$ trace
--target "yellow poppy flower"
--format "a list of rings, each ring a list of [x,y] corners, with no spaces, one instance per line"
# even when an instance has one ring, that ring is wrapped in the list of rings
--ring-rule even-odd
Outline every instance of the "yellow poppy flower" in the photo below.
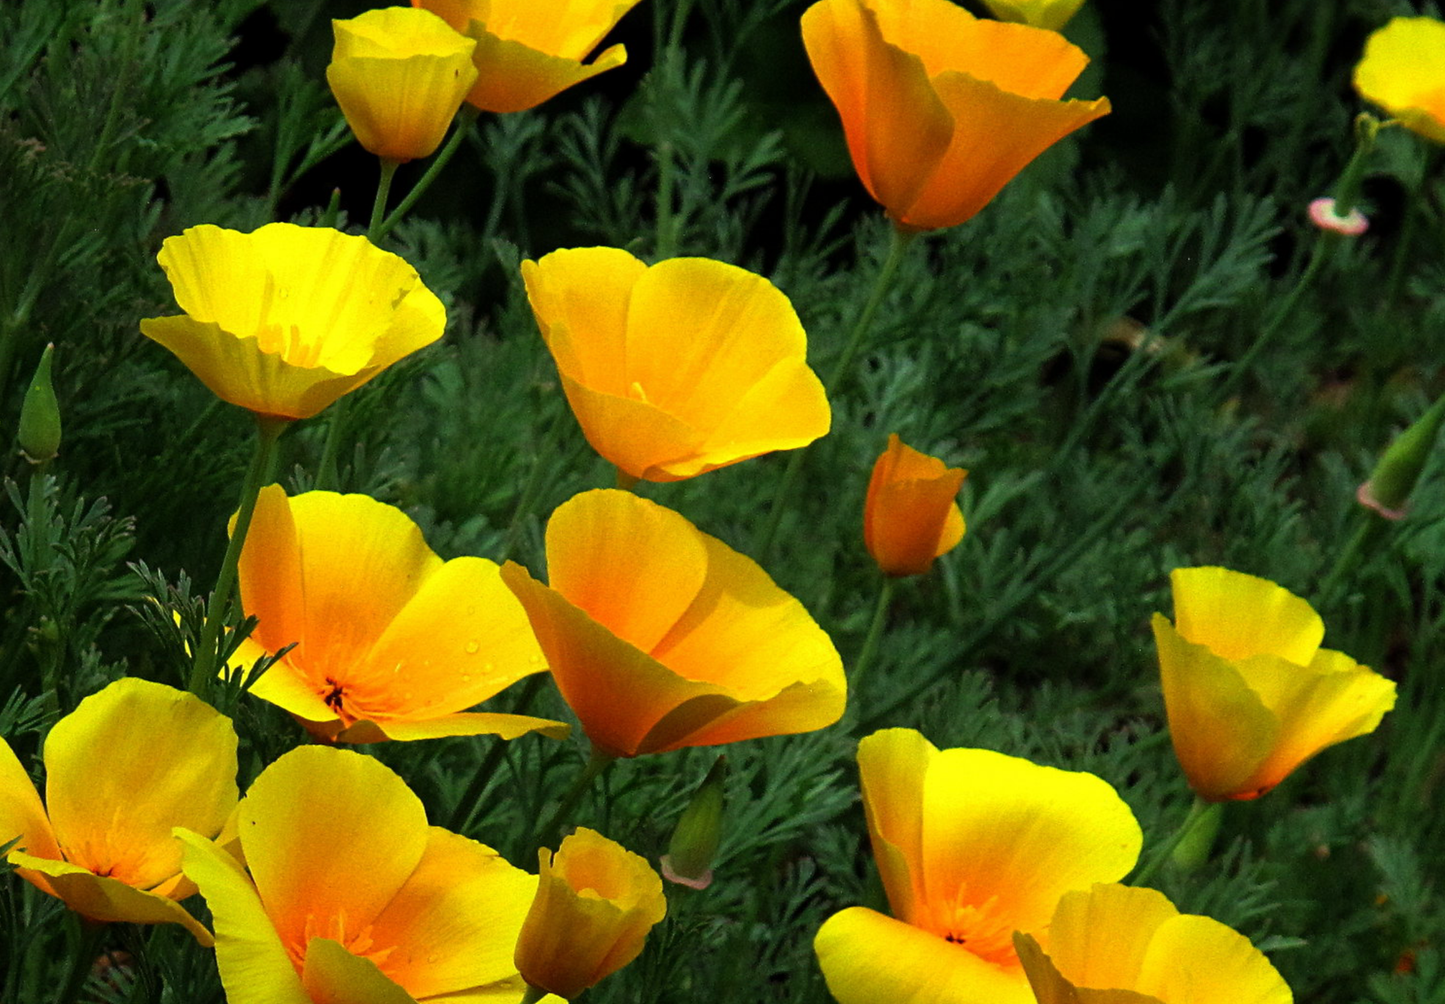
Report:
[[[893,576],[920,575],[929,571],[934,560],[955,547],[963,538],[966,523],[955,501],[967,471],[946,467],[943,461],[910,448],[892,433],[887,448],[875,464],[867,490],[864,519],[864,545],[885,574]]]
[[[660,878],[647,861],[591,829],[582,828],[563,839],[555,855],[546,848],[538,850],[540,870],[537,895],[526,918],[516,947],[515,962],[523,978],[531,985],[570,1000],[635,959],[642,950],[648,931],[663,919],[667,909]]]
[[[564,723],[512,714],[464,712],[523,677],[547,669],[525,612],[502,582],[497,564],[474,556],[443,561],[427,546],[418,527],[402,511],[362,495],[310,492],[289,499],[278,485],[262,489],[238,566],[242,609],[260,621],[235,658],[244,667],[295,642],[295,647],[253,684],[250,692],[291,712],[319,739],[355,743],[497,733],[507,740],[533,730],[561,738],[569,729]]]
[[[915,231],[951,227],[972,218],[1017,173],[1051,144],[1110,110],[1109,99],[1058,101],[1088,62],[1086,55],[1056,32],[977,18],[948,0],[821,0],[803,13],[803,39],[815,74],[840,113],[853,164],[867,190],[898,225]]]
[[[1405,127],[1437,143],[1445,143],[1445,22],[1429,17],[1396,17],[1368,37],[1363,57],[1354,70],[1354,86],[1362,97],[1386,110]]]
[[[1252,799],[1268,792],[1297,767],[1325,747],[1373,731],[1395,700],[1395,684],[1340,652],[1320,648],[1325,626],[1307,602],[1268,580],[1218,567],[1182,568],[1171,573],[1176,623],[1156,613],[1153,618],[1165,703],[1175,752],[1196,794],[1207,800]]]
[[[560,250],[521,265],[528,295],[543,337],[555,361],[570,404],[589,442],[599,454],[631,477],[654,481],[677,481],[773,451],[803,447],[828,432],[832,416],[822,384],[806,363],[806,335],[788,299],[766,279],[722,262],[696,258],[670,259],[649,267],[626,251],[608,248]]]
[[[373,246],[364,238],[328,229],[273,222],[249,234],[206,225],[189,228],[181,236],[167,238],[158,257],[184,315],[141,320],[140,331],[177,355],[218,397],[261,415],[285,419],[309,418],[406,355],[441,338],[445,325],[445,308],[402,258]]]
[[[91,920],[182,924],[204,945],[212,944],[210,933],[177,903],[197,890],[181,873],[181,850],[170,831],[180,825],[211,837],[219,835],[236,805],[237,738],[230,720],[190,694],[140,679],[123,678],[81,701],[76,710],[56,723],[45,741],[46,797],[44,805],[10,746],[0,738],[0,845],[20,839],[7,858],[20,876]]]
[[[590,63],[583,62],[604,37],[639,0],[412,0],[413,6],[430,10],[445,19],[453,28],[478,42],[473,59],[480,75],[465,100],[481,110],[502,113],[531,109],[563,90],[626,62],[626,48],[620,44],[609,47]]]
[[[622,490],[596,490],[577,495],[554,511],[545,534],[550,587],[535,581],[522,567],[508,561],[501,574],[527,611],[562,695],[574,711],[595,748],[610,756],[628,756],[820,729],[839,720],[845,705],[845,681],[840,657],[827,636],[798,601],[777,587],[758,565],[697,528],[675,512]]]
[[[403,162],[429,156],[437,149],[462,102],[478,76],[471,58],[477,43],[455,31],[435,14],[414,8],[392,7],[371,10],[349,20],[332,20],[335,44],[326,75],[333,93],[357,139],[366,150],[388,161]]]
[[[1084,0],[984,0],[984,4],[993,15],[1000,20],[1025,24],[1035,27],[1060,32],[1067,23],[1083,6]]]
[[[1291,1004],[1293,997],[1289,987],[1267,959],[1247,939],[1220,922],[1204,916],[1179,913],[1166,897],[1151,889],[1101,883],[1086,891],[1073,891],[1061,897],[1046,936],[1016,935],[1017,950],[1039,1004],[1176,1004]]]
[[[241,861],[195,833],[178,828],[186,875],[198,886],[214,917],[217,964],[229,1004],[401,1004],[435,999],[519,1000],[523,989],[512,960],[513,948],[536,887],[536,878],[512,866],[490,848],[428,823],[422,803],[396,774],[372,757],[328,747],[308,746],[284,754],[261,773],[238,806]]]
[[[841,1004],[875,1004],[884,1000],[948,1004],[1034,1004],[1012,940],[1015,930],[1033,934],[1045,929],[1062,894],[1123,877],[1136,862],[1143,836],[1129,808],[1106,782],[1088,773],[1064,771],[982,749],[939,750],[913,729],[887,729],[861,740],[858,755],[863,800],[874,854],[894,917],[857,906],[829,917],[816,936],[815,947],[829,990]]]

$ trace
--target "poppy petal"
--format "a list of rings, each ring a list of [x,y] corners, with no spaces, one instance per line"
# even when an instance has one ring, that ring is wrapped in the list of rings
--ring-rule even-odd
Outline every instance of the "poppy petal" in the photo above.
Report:
[[[830,917],[819,930],[814,945],[829,991],[840,1004],[875,1004],[884,1000],[896,1004],[1033,1004],[1034,1000],[1022,969],[1000,967],[990,963],[942,937],[862,907],[852,907]]]
[[[719,418],[714,429],[697,448],[699,454],[681,464],[665,465],[669,474],[688,477],[770,452],[799,448],[807,445],[827,434],[831,426],[831,410],[822,382],[800,356],[796,359],[781,361],[753,384],[727,413]]]
[[[61,853],[38,793],[28,774],[6,741],[0,737],[0,847],[18,837],[15,848],[41,858],[60,859]]]
[[[892,912],[905,923],[916,923],[923,919],[919,910],[922,902],[924,780],[940,751],[915,729],[894,728],[877,731],[859,741],[857,755],[863,800],[876,861]]]
[[[1153,939],[1160,926],[1180,915],[1167,898],[1155,890],[1111,884],[1096,884],[1092,889],[1069,892],[1060,899],[1048,930],[1049,959],[1073,986],[1092,988],[1138,988],[1140,976]]]
[[[455,736],[494,735],[505,741],[534,732],[556,739],[565,738],[570,732],[570,726],[563,722],[521,715],[482,712],[441,715],[416,721],[395,719],[378,722],[363,720],[338,731],[333,740],[353,744],[361,744],[388,740],[408,741]]]
[[[1015,932],[1014,939],[1017,953],[1025,969],[1037,1004],[1164,1004],[1156,998],[1129,990],[1077,987],[1063,976],[1031,935]]]
[[[312,1004],[416,1004],[415,999],[404,989],[382,972],[372,960],[354,955],[336,941],[318,937],[310,940],[307,946],[302,974],[303,985]]]
[[[1288,986],[1262,953],[1255,949],[1248,939],[1218,921],[1199,915],[1180,915],[1163,923],[1155,934],[1143,963],[1138,985],[1143,992],[1168,1002],[1227,1001],[1231,1004],[1292,1004],[1293,996]]]
[[[29,871],[44,876],[48,887],[74,911],[92,920],[104,922],[126,922],[142,924],[177,923],[186,928],[202,946],[209,947],[213,944],[211,933],[174,900],[135,888],[117,879],[96,875],[80,866],[12,851],[9,860],[23,876]]]
[[[684,469],[701,447],[703,435],[688,425],[644,400],[599,393],[563,374],[562,383],[570,406],[588,442],[598,454],[613,463],[618,469],[635,478],[660,481],[681,480],[667,471]]]
[[[627,322],[632,289],[648,266],[625,250],[601,247],[557,250],[536,261],[523,261],[522,274],[530,303],[560,372],[599,393],[625,397],[628,390],[625,378]],[[585,332],[585,339],[572,335]]]
[[[479,78],[467,96],[466,101],[484,111],[503,113],[526,110],[548,100],[564,90],[627,62],[625,46],[615,45],[603,51],[590,63],[542,52],[517,41],[500,38],[473,21],[465,33],[477,42],[474,60],[480,71]]]
[[[1173,592],[1177,633],[1196,645],[1203,645],[1225,660],[1238,660],[1266,652],[1301,666],[1309,665],[1324,636],[1324,624],[1308,602],[1269,580],[1219,567],[1177,568],[1170,575]]]
[[[138,889],[151,888],[181,871],[181,852],[170,833],[173,826],[183,826],[209,836],[219,832],[236,804],[237,740],[231,721],[195,697],[169,687],[134,678],[122,678],[82,701],[75,711],[55,724],[45,743],[48,813],[58,842],[67,860],[96,875],[109,876]]]

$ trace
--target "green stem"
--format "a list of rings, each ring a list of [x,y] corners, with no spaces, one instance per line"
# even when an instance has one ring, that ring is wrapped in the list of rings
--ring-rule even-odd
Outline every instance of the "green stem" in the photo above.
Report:
[[[567,410],[563,408],[545,427],[532,452],[534,459],[525,485],[509,522],[497,560],[499,564],[506,562],[514,551],[521,532],[522,523],[531,512],[541,485],[544,469],[551,469],[544,459],[553,457],[555,440]]]
[[[381,225],[373,228],[372,239],[375,243],[383,240],[438,177],[449,161],[455,154],[481,112],[472,105],[463,104],[447,143],[436,156],[424,174]]]
[[[1367,546],[1383,524],[1385,520],[1373,512],[1367,510],[1360,513],[1361,521],[1345,548],[1339,553],[1333,565],[1317,589],[1317,595],[1321,608],[1331,605],[1345,576],[1354,569]]]
[[[77,917],[77,921],[80,926],[80,938],[69,969],[54,998],[56,1004],[80,1004],[85,984],[93,971],[95,962],[105,931],[105,924]]]
[[[1200,797],[1196,796],[1185,818],[1178,828],[1156,852],[1146,865],[1130,878],[1130,885],[1143,886],[1153,877],[1173,853],[1175,849],[1205,817],[1212,804]]]
[[[497,738],[469,783],[467,788],[454,808],[446,827],[458,833],[465,833],[470,827],[480,806],[481,798],[506,753],[507,741]],[[514,714],[525,714],[550,674],[545,671],[530,675],[525,681],[512,710]]]
[[[343,396],[330,406],[327,421],[327,432],[314,483],[314,490],[334,490],[339,480],[337,461],[341,441],[345,433],[347,416],[349,408],[349,396]]]
[[[524,995],[519,1004],[536,1004],[547,996],[548,992],[544,989],[527,983]]]
[[[893,226],[891,233],[889,250],[877,276],[868,300],[850,332],[843,351],[824,384],[827,393],[836,394],[841,388],[841,383],[848,374],[855,358],[861,350],[874,318],[886,295],[908,248],[919,232]],[[804,463],[805,447],[792,451],[774,499],[771,512],[754,550],[757,562],[766,564],[773,546],[788,502],[795,490]]]
[[[602,752],[593,746],[587,764],[566,792],[556,808],[544,824],[534,832],[530,860],[538,848],[555,844],[559,827],[574,810],[584,794],[596,779],[615,761],[616,757]]]
[[[879,591],[876,605],[869,629],[862,646],[855,660],[849,682],[849,688],[856,701],[861,692],[861,683],[876,653],[887,619],[887,615],[897,582],[894,577],[884,576]]]
[[[385,213],[388,196],[399,162],[385,158],[380,158],[380,173],[368,231],[368,238],[374,243],[380,243],[380,230],[385,220]]]
[[[257,415],[257,438],[251,461],[243,482],[233,528],[218,577],[207,606],[205,622],[198,642],[188,689],[203,699],[217,672],[218,648],[224,622],[227,618],[231,595],[237,576],[239,559],[263,481],[268,470],[277,441],[289,422],[273,417]]]

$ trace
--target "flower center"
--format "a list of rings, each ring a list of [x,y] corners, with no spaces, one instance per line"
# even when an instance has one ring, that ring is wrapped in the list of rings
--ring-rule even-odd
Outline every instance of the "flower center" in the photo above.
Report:
[[[1015,925],[998,914],[997,897],[991,897],[981,904],[963,902],[963,889],[953,902],[941,904],[936,913],[937,924],[933,929],[942,934],[948,942],[957,944],[986,961],[1003,968],[1016,968],[1020,965],[1012,940]]]
[[[309,944],[314,938],[324,938],[337,942],[353,955],[370,960],[385,973],[387,960],[396,946],[378,947],[373,939],[373,925],[367,924],[349,932],[345,911],[340,911],[336,914],[322,917],[314,914],[308,915],[300,943],[288,945],[288,954],[298,974],[302,973]]]

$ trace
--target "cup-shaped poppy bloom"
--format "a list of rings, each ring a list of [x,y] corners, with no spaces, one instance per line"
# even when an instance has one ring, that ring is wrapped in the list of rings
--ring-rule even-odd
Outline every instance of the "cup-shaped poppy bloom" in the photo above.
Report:
[[[289,498],[275,485],[262,489],[238,565],[243,610],[259,619],[258,627],[237,652],[237,661],[246,668],[261,656],[295,646],[253,684],[250,692],[289,711],[320,740],[358,743],[494,733],[508,739],[536,730],[560,738],[569,731],[565,723],[511,714],[465,711],[525,676],[547,669],[525,612],[501,580],[496,563],[466,556],[443,562],[426,544],[419,528],[401,511],[365,496],[316,491]]]
[[[522,265],[527,292],[541,332],[557,366],[569,402],[588,441],[600,455],[631,477],[654,481],[678,481],[769,452],[805,446],[828,432],[832,416],[823,386],[806,362],[806,335],[787,297],[764,278],[734,266],[702,258],[669,259],[650,267],[626,251],[609,248],[563,249]]]
[[[365,149],[383,159],[399,163],[429,156],[437,149],[462,102],[478,76],[472,58],[476,42],[458,33],[437,15],[416,8],[392,7],[371,10],[349,20],[332,20],[335,41],[332,58],[326,72],[328,83],[354,134]]]
[[[1061,31],[1067,23],[1083,6],[1084,0],[984,0],[985,7],[998,19],[1023,24],[1054,31]]]
[[[976,18],[949,0],[822,0],[803,13],[803,39],[816,76],[839,111],[853,163],[865,187],[897,224],[914,231],[950,227],[972,218],[1018,172],[1053,143],[1111,110],[1108,99],[1059,101],[1087,63],[1087,56],[1055,31]]]
[[[830,991],[841,1004],[876,1004],[883,1001],[927,1001],[933,1004],[1034,1004],[1012,940],[1014,931],[1034,933],[1045,929],[1062,894],[1123,877],[1136,862],[1143,836],[1133,814],[1110,785],[1092,774],[1059,770],[980,748],[939,750],[914,729],[885,729],[861,740],[858,755],[863,800],[874,853],[893,918],[857,906],[829,917],[816,935],[815,948]]]
[[[453,28],[478,42],[473,59],[480,74],[465,100],[480,110],[501,113],[525,110],[542,103],[563,90],[626,62],[626,48],[620,44],[610,46],[588,64],[583,62],[613,27],[640,0],[412,0],[413,6],[430,10],[445,19]]]
[[[502,577],[524,605],[559,688],[596,749],[610,756],[629,756],[815,730],[836,722],[844,711],[846,686],[841,660],[830,639],[797,600],[779,588],[758,564],[701,531],[679,514],[622,490],[595,490],[577,495],[554,511],[545,532],[549,587],[512,562],[503,566]]]
[[[1025,933],[1016,936],[1018,953],[1039,1004],[1237,1004],[1291,1004],[1293,997],[1288,986],[1269,961],[1249,940],[1220,922],[1201,915],[1181,914],[1165,896],[1151,889],[1099,883],[1089,890],[1069,892],[1060,899],[1045,939]]]
[[[247,234],[205,224],[166,239],[158,256],[183,315],[141,320],[141,332],[170,350],[220,398],[258,414],[283,419],[307,419],[407,355],[441,338],[445,325],[445,308],[408,263],[364,239],[329,229],[274,222]]]
[[[648,931],[663,919],[667,909],[660,878],[646,860],[593,830],[582,828],[562,840],[556,854],[545,848],[539,850],[539,881],[536,896],[522,928],[515,955],[516,966],[527,983],[569,1000],[634,960],[642,950]]]
[[[0,846],[19,838],[8,859],[20,876],[90,920],[182,924],[204,944],[211,944],[211,934],[177,903],[197,890],[181,873],[181,849],[172,836],[172,827],[183,826],[213,838],[220,834],[237,803],[237,738],[230,720],[190,694],[140,679],[123,678],[81,701],[76,710],[56,723],[45,740],[46,796],[44,805],[10,746],[0,738]]]
[[[864,539],[866,547],[883,572],[891,576],[921,575],[929,571],[934,560],[956,546],[964,538],[965,521],[955,500],[967,472],[958,468],[948,468],[941,460],[913,449],[891,434],[887,448],[875,463],[867,490],[864,517]]]
[[[1445,143],[1445,22],[1429,17],[1396,17],[1368,37],[1363,57],[1354,70],[1354,86],[1362,97],[1386,110],[1405,127],[1437,143]]]
[[[536,878],[512,866],[492,849],[428,823],[422,803],[396,774],[373,758],[329,747],[308,746],[285,753],[260,774],[238,806],[241,860],[197,834],[178,828],[186,875],[200,888],[214,918],[217,963],[229,1004],[394,1004],[434,1000],[520,1000],[522,985],[512,960],[513,948],[536,887]]]
[[[1340,652],[1320,648],[1325,626],[1308,602],[1268,580],[1218,567],[1180,568],[1171,572],[1175,623],[1155,613],[1152,624],[1160,662],[1163,694],[1175,752],[1193,790],[1209,801],[1253,799],[1271,790],[1299,765],[1330,745],[1373,731],[1395,701],[1395,684]]]

